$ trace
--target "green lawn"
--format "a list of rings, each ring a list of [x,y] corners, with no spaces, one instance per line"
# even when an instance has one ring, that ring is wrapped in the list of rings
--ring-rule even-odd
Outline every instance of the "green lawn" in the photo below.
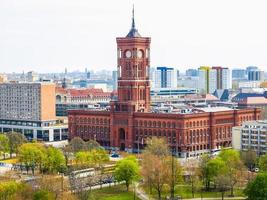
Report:
[[[175,194],[176,196],[180,196],[184,199],[193,198],[192,196],[191,187],[187,185],[179,185],[181,186],[176,186],[175,190]],[[216,191],[212,191],[206,192],[203,191],[202,193],[202,197],[206,198],[210,198],[215,197],[213,198],[220,197],[221,197],[221,193]],[[238,189],[235,189],[234,191],[234,195],[237,196],[244,196],[243,191]],[[201,197],[201,193],[202,192],[198,191],[196,192],[195,193],[195,198],[199,198]],[[162,193],[162,197],[170,196],[170,193],[165,191]],[[157,196],[156,190],[155,192],[153,189],[152,194],[152,196],[156,198]],[[226,191],[224,196],[226,197],[230,195],[230,191]],[[149,190],[146,187],[145,190],[148,193]]]
[[[117,185],[119,186],[110,187],[110,188],[108,187],[96,190],[93,190],[92,193],[93,198],[91,199],[100,200],[132,200],[134,199],[134,195],[131,188],[129,192],[127,192],[125,186],[123,185]],[[136,196],[136,200],[140,200],[137,198]]]

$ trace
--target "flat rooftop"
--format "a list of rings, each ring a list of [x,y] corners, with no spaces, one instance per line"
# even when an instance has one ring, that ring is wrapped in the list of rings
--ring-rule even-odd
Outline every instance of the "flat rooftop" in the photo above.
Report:
[[[234,109],[227,107],[221,106],[219,107],[208,107],[198,108],[196,109],[204,112],[217,112],[226,111],[230,111]]]

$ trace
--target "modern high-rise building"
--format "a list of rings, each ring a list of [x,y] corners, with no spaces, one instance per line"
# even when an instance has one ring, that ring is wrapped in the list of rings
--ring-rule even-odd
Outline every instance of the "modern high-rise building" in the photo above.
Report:
[[[231,78],[231,73],[229,69],[228,68],[218,67],[213,67],[211,68],[207,66],[201,66],[198,71],[199,77],[199,87],[200,91],[208,93],[212,93],[217,89],[229,89],[232,87]]]
[[[68,137],[67,132],[67,125],[61,125],[57,122],[56,118],[55,107],[56,103],[55,92],[55,85],[51,83],[4,83],[0,85],[0,132],[8,132],[12,131],[19,132],[23,134],[29,139],[35,139],[49,141],[65,139]]]
[[[171,67],[157,67],[154,73],[155,73],[154,78],[154,88],[176,88],[177,86],[177,70]]]
[[[186,76],[198,76],[198,70],[196,69],[187,69],[186,72]]]
[[[264,81],[264,71],[260,70],[252,70],[254,71],[249,71],[248,74],[248,80],[251,81]]]
[[[232,79],[240,79],[243,80],[241,79],[246,79],[246,70],[244,69],[233,69],[232,72]]]

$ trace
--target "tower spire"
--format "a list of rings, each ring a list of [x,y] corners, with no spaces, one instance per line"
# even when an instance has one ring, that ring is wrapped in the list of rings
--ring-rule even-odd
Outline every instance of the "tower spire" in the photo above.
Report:
[[[129,32],[126,37],[141,37],[141,36],[138,32],[138,31],[135,26],[134,10],[134,5],[133,3],[132,14],[132,21],[131,28]]]
[[[135,29],[135,25],[134,12],[134,5],[133,3],[132,14],[132,29]]]

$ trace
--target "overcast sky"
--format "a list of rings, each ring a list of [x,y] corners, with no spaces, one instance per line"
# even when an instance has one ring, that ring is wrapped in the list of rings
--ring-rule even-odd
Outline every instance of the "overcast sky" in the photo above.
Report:
[[[174,66],[181,70],[190,67],[196,68],[201,65],[236,67],[245,67],[249,65],[255,65],[263,68],[267,66],[267,0],[139,0],[4,0],[0,0],[0,72],[19,72],[33,70],[39,72],[63,72],[65,67],[70,71],[74,70],[95,69],[116,69],[116,37],[125,36],[130,29],[132,4],[135,4],[136,25],[141,36],[148,36],[152,38],[151,49],[151,66]]]

